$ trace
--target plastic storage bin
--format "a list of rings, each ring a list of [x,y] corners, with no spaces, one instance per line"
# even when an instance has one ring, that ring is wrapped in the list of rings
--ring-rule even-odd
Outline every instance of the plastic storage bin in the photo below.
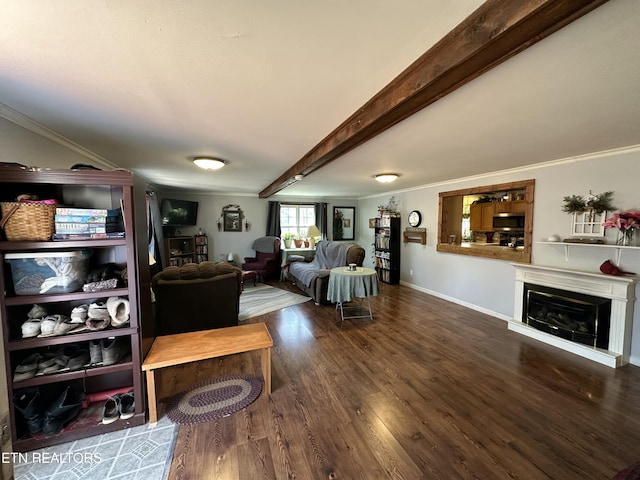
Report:
[[[5,259],[10,266],[12,279],[16,295],[31,295],[55,293],[67,293],[80,290],[84,284],[89,271],[89,260],[92,252],[89,248],[80,250],[47,252],[6,253]]]

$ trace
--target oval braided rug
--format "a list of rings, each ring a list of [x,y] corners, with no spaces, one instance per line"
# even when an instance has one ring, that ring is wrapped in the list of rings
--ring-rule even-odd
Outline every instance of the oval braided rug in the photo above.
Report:
[[[244,408],[253,402],[261,393],[263,384],[262,379],[255,376],[239,374],[220,377],[192,385],[190,390],[177,395],[170,399],[167,408],[167,417],[176,423],[185,425],[202,423],[229,415]]]

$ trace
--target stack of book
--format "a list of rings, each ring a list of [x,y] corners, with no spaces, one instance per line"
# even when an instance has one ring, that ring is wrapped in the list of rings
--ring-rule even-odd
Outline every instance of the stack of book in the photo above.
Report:
[[[55,232],[52,240],[70,240],[124,238],[124,228],[121,211],[120,209],[109,210],[105,209],[91,209],[64,207],[58,207],[56,210],[55,221]]]

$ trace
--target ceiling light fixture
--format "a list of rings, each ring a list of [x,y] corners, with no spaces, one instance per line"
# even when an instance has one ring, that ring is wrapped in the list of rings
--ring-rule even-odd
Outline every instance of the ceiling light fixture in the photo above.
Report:
[[[375,180],[382,183],[389,183],[394,181],[398,178],[398,174],[392,173],[387,173],[383,174],[379,174],[375,176]]]
[[[303,180],[304,176],[305,175],[299,174],[298,174],[294,176],[294,178],[296,181],[300,181]]]
[[[227,164],[223,160],[211,157],[195,157],[193,160],[194,164],[203,169],[210,170],[216,170],[221,168]]]

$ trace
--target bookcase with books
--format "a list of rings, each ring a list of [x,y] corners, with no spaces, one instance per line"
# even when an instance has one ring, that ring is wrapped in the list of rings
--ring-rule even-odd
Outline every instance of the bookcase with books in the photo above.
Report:
[[[6,169],[0,180],[0,199],[6,223],[0,245],[0,312],[9,408],[8,433],[11,437],[13,451],[22,452],[122,429],[145,423],[145,397],[141,372],[143,345],[141,334],[141,313],[148,310],[149,294],[140,288],[141,266],[148,263],[145,239],[137,239],[134,225],[139,209],[134,213],[134,178],[130,172]],[[26,191],[43,199],[55,199],[48,221],[34,220],[25,223],[47,224],[46,235],[35,237],[14,235],[5,207],[9,203],[24,208],[19,199]],[[115,394],[129,399],[126,411],[107,419],[104,414],[108,399]],[[91,278],[96,271],[105,272],[108,265],[118,272],[116,284]],[[109,214],[113,209],[115,221],[116,227],[109,227]]]
[[[374,265],[380,281],[390,284],[395,284],[399,283],[400,275],[400,216],[384,215],[375,219],[374,256]]]
[[[195,242],[195,249],[196,263],[200,263],[208,260],[208,238],[206,234],[198,234],[194,236]]]
[[[169,237],[164,239],[165,247],[165,253],[169,266],[181,266],[190,263],[195,263],[195,237],[191,236],[177,236],[175,237]]]

